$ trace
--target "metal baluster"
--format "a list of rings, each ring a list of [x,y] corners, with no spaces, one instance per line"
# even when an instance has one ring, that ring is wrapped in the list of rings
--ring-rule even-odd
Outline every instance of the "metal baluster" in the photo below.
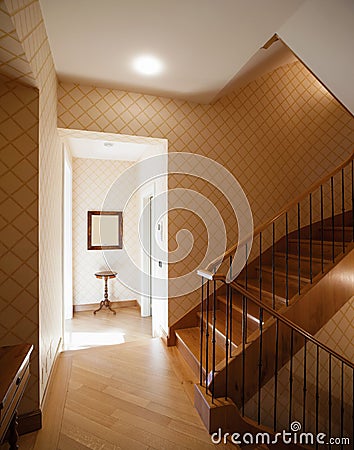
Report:
[[[303,409],[302,428],[304,432],[306,428],[306,406],[307,386],[307,340],[305,336],[304,341],[304,371],[303,376],[304,380],[303,393]]]
[[[293,382],[293,330],[291,327],[290,353],[290,358],[289,379],[289,431],[292,420],[292,400]]]
[[[262,370],[262,355],[263,333],[263,308],[260,308],[259,323],[260,336],[259,337],[259,359],[258,380],[258,410],[257,419],[259,425],[261,422],[261,392]]]
[[[328,414],[328,426],[329,436],[331,436],[332,426],[332,373],[331,375],[332,369],[331,371],[332,365],[332,356],[333,355],[329,354],[329,372],[328,391],[328,409],[329,407]]]
[[[344,254],[345,252],[345,195],[344,168],[343,168],[341,172],[341,181],[342,187],[341,185],[342,193],[342,249]]]
[[[259,237],[260,244],[258,245],[260,246],[259,251],[259,292],[260,290],[259,295],[260,301],[262,301],[262,232],[260,232]]]
[[[277,427],[277,403],[278,381],[278,356],[279,350],[278,346],[279,340],[279,320],[277,317],[276,322],[276,330],[275,339],[276,343],[275,360],[274,384],[274,416],[273,421],[274,419],[273,428],[274,432],[276,431]]]
[[[209,354],[209,304],[210,286],[210,282],[208,279],[207,284],[207,291],[206,296],[207,294],[206,301],[206,326],[205,324],[206,330],[205,335],[206,339],[205,350],[205,370],[206,390],[206,395],[208,392],[208,372],[209,366],[208,368]]]
[[[245,350],[247,338],[247,326],[246,322],[247,320],[245,312],[246,310],[246,304],[247,298],[244,296],[242,296],[242,415],[244,416],[245,410],[244,412],[245,406]]]
[[[212,336],[212,403],[214,403],[215,389],[215,379],[216,359],[215,349],[216,339],[216,282],[217,281],[213,280],[213,315]]]
[[[229,341],[229,319],[228,315],[230,298],[230,291],[232,290],[231,286],[227,283],[226,292],[226,311],[225,332],[225,399],[227,399],[228,395],[228,378],[229,362],[228,357],[229,353],[228,349]]]
[[[229,291],[229,300],[230,298],[229,305],[229,325],[230,345],[230,350],[229,348],[230,354],[230,359],[232,356],[232,345],[233,331],[232,327],[233,321],[232,323],[233,317],[233,309],[232,311],[233,304],[232,306],[233,300],[233,293],[231,288]],[[232,281],[232,256],[230,256],[230,278]]]
[[[312,285],[313,277],[313,267],[312,260],[313,254],[312,237],[313,233],[312,232],[312,193],[309,194],[309,195],[310,221],[310,282]]]
[[[289,268],[289,248],[288,229],[288,213],[286,213],[286,306],[288,306],[289,302],[289,282],[288,278]]]
[[[332,175],[331,180],[331,208],[332,218],[331,216],[332,224],[332,260],[334,263],[334,241],[335,243],[334,236],[334,180]]]
[[[203,332],[204,310],[203,306],[204,300],[204,279],[202,276],[201,295],[201,307],[200,328],[200,384],[202,387],[203,381],[203,370],[202,366],[203,352]]]
[[[260,332],[259,362],[258,385],[258,424],[260,424],[261,418],[261,388],[262,366],[262,346],[263,336],[262,332],[263,324],[263,308],[260,308],[259,322]],[[259,286],[259,292],[260,302],[262,302],[262,232],[260,232],[260,240],[259,259],[260,265]]]
[[[316,346],[316,389],[315,410],[315,429],[316,435],[318,435],[319,429],[319,378],[319,348],[320,347]],[[316,439],[316,450],[318,447],[318,443]]]
[[[324,272],[324,213],[323,208],[324,210],[323,201],[323,185],[320,186],[321,207],[321,268],[323,274]]]
[[[246,297],[245,308],[245,315],[246,319],[245,326],[245,337],[247,343],[248,327],[248,319],[247,321],[248,315],[248,302]],[[248,287],[248,259],[246,259],[245,270],[245,288],[247,291]],[[247,243],[246,245],[246,256],[247,254]]]
[[[340,436],[344,437],[344,364],[345,363],[341,362],[341,395],[340,400],[341,404],[340,409]],[[343,442],[341,445],[341,448],[343,448]]]
[[[272,225],[272,308],[275,309],[275,222],[273,222]]]
[[[300,203],[298,203],[297,206],[297,222],[298,230],[297,228],[298,246],[298,292],[299,296],[301,292],[301,258],[300,253],[301,255],[300,236],[301,221],[300,214]]]

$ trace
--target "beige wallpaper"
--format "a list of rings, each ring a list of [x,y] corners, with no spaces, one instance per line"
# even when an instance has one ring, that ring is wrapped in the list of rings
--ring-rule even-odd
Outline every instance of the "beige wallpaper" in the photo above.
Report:
[[[33,360],[32,371],[35,375],[32,379],[29,393],[30,401],[23,407],[27,410],[38,409],[42,399],[62,330],[61,293],[61,210],[62,181],[61,156],[57,127],[57,82],[54,67],[38,0],[5,0],[1,5],[1,11],[5,7],[7,18],[10,18],[16,33],[1,40],[1,46],[6,49],[1,54],[11,54],[13,58],[7,57],[0,69],[7,76],[36,86],[39,90],[39,132],[39,155],[32,162],[37,171],[40,167],[37,189],[39,183],[39,208],[36,212],[37,228],[39,225],[39,241],[37,236],[34,245],[39,257],[39,273],[33,283],[39,283],[39,292],[36,296],[37,322],[35,333],[39,342],[35,350],[39,353],[39,361]],[[1,34],[10,33],[7,25]],[[27,175],[21,171],[21,175],[25,180]],[[9,25],[7,21],[0,24]],[[7,325],[12,322],[6,319]],[[22,205],[26,211],[27,205]],[[23,192],[24,197],[29,194]]]
[[[326,92],[315,78],[298,62],[280,68],[210,105],[203,105],[165,98],[67,83],[59,83],[58,106],[58,122],[60,127],[168,138],[169,151],[183,151],[203,154],[225,165],[236,177],[244,189],[250,201],[256,225],[273,215],[286,203],[340,163],[352,151],[354,142],[354,119]],[[173,323],[199,299],[196,294],[169,300],[169,324]],[[200,242],[201,248],[196,247],[193,254],[183,262],[170,268],[170,273],[189,271],[191,259],[198,263],[205,239],[203,227],[191,227],[195,242]],[[235,222],[226,208],[225,201],[216,190],[209,196],[226,217],[229,232],[235,229]],[[180,225],[177,212],[169,217],[169,236],[171,249],[177,231]],[[169,188],[189,186],[195,181],[169,176]]]
[[[103,299],[103,281],[95,278],[94,273],[98,271],[110,269],[101,250],[87,250],[87,210],[106,210],[104,203],[105,198],[111,186],[125,170],[132,166],[133,162],[129,161],[106,160],[73,158],[73,299],[74,305],[96,303]],[[127,276],[124,271],[125,250],[128,242],[130,253],[140,256],[139,240],[137,234],[138,212],[138,200],[135,196],[127,205],[121,204],[119,198],[114,199],[123,213],[123,228],[124,250],[110,250],[110,263],[115,265],[110,268],[118,272],[118,276],[115,280],[109,281],[109,299],[115,301],[133,299],[138,299],[137,294],[120,283],[119,276],[126,280]],[[130,185],[120,185],[119,190],[126,192],[132,191],[135,185],[135,180],[126,180]]]
[[[0,83],[0,133],[1,167],[0,189],[1,195],[1,261],[0,265],[1,279],[0,318],[0,345],[12,345],[25,342],[32,343],[36,347],[32,358],[31,377],[21,405],[21,412],[38,408],[39,396],[39,369],[38,360],[39,336],[38,274],[39,270],[38,255],[38,111],[38,89],[23,86],[16,83]]]
[[[327,323],[315,336],[318,340],[350,361],[354,360],[354,342],[353,338],[354,332],[354,296],[327,322]],[[316,349],[310,342],[307,347],[306,363],[307,367],[307,409],[306,430],[315,433],[315,408],[308,407],[316,403]],[[319,363],[319,432],[328,433],[328,409],[329,363],[328,356],[320,350]],[[302,423],[304,356],[303,349],[294,355],[293,370],[293,410],[292,420],[296,420]],[[331,366],[332,418],[332,436],[341,436],[340,430],[341,368],[341,363],[332,357]],[[290,364],[288,363],[278,372],[278,402],[277,400],[279,430],[283,429],[288,430],[289,382]],[[344,365],[343,375],[344,423],[344,436],[352,438],[353,434],[352,407],[353,403],[353,370]],[[273,427],[274,383],[274,378],[262,388],[261,403],[261,423],[270,427]],[[245,410],[247,416],[256,420],[258,403],[256,394],[247,404]]]

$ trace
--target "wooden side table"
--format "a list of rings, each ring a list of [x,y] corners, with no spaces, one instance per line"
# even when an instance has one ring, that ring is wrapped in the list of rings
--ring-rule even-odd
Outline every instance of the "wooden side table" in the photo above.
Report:
[[[104,279],[104,298],[105,299],[101,300],[100,305],[98,309],[94,311],[94,315],[95,314],[99,311],[104,307],[105,307],[115,314],[116,314],[116,310],[115,312],[111,307],[111,303],[108,297],[108,279],[112,279],[116,277],[117,273],[116,272],[108,271],[101,271],[103,272],[99,272],[95,273],[96,278]]]
[[[30,375],[29,370],[31,352],[33,351],[33,345],[27,344],[20,344],[13,346],[0,347],[0,439],[0,445],[7,440],[10,445],[10,450],[16,450],[19,448],[17,444],[18,439],[17,426],[17,411],[18,405],[22,397]]]

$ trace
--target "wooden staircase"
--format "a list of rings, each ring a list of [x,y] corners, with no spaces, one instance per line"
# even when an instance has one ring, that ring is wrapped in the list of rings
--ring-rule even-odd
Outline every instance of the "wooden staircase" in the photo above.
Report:
[[[197,271],[203,282],[201,302],[170,328],[169,345],[176,345],[200,381],[195,390],[195,405],[210,433],[222,425],[231,431],[236,423],[239,431],[263,431],[261,415],[267,415],[265,410],[261,411],[262,388],[272,379],[277,380],[278,371],[291,360],[289,382],[292,387],[292,357],[304,347],[305,356],[307,341],[316,348],[318,367],[320,351],[329,357],[329,367],[327,376],[331,379],[331,360],[354,372],[354,364],[312,337],[353,295],[352,269],[354,265],[354,153],[348,160],[284,208],[279,214],[256,229],[253,235],[253,253],[249,254],[249,241],[244,241],[228,249],[222,257],[217,258],[205,269]],[[228,267],[231,271],[231,258],[239,246],[245,257],[244,268],[235,280],[229,281],[228,274],[216,272],[221,261],[230,262]],[[245,417],[245,404],[255,396],[259,399],[255,418]],[[306,357],[303,372],[303,412],[305,421],[306,397],[306,375],[310,368],[306,366]],[[276,432],[278,420],[276,410],[277,394],[274,390],[274,425],[271,431]],[[293,414],[290,400],[288,427]],[[335,424],[335,420],[329,411],[328,421]],[[344,418],[340,417],[342,427]],[[339,192],[334,191],[339,185]],[[319,413],[316,408],[316,419]]]
[[[288,303],[291,304],[299,294],[299,285],[301,293],[312,287],[315,281],[321,277],[322,273],[328,272],[338,261],[338,257],[344,248],[344,254],[353,248],[353,228],[351,224],[352,212],[348,211],[345,217],[344,236],[344,245],[342,240],[343,236],[343,226],[334,226],[334,234],[331,227],[324,227],[326,240],[321,243],[321,230],[319,226],[314,226],[311,255],[310,259],[310,241],[306,235],[299,240],[295,236],[296,232],[289,234],[288,243],[288,255],[285,251],[285,242],[284,237],[275,243],[274,256],[274,270],[269,262],[271,253],[269,249],[262,254],[262,258],[265,262],[261,270],[257,260],[250,264],[247,270],[253,274],[245,280],[245,270],[240,275],[237,282],[267,305],[279,310],[286,306],[286,293],[288,289]],[[174,330],[176,337],[176,345],[196,375],[200,374],[200,325],[201,315],[199,310],[194,310],[195,326],[186,328],[181,327]],[[216,356],[216,365],[222,363],[225,358],[226,328],[226,300],[223,288],[219,288],[216,298],[215,340]],[[234,292],[232,304],[232,321],[229,330],[229,345],[236,350],[242,343],[242,296]],[[247,330],[249,336],[259,328],[260,314],[260,309],[250,302],[247,309]],[[213,315],[210,309],[208,316],[208,320],[211,336],[213,323]],[[262,320],[264,324],[270,316],[263,312]],[[203,325],[205,329],[207,319],[205,314],[203,318]],[[205,356],[203,356],[203,372],[205,376]],[[211,354],[208,363],[209,370],[212,366]],[[202,348],[206,346],[206,334],[204,333],[204,340]],[[213,301],[210,297],[209,308],[211,309]],[[260,289],[260,271],[262,271],[262,280]],[[341,219],[338,215],[335,220],[336,223]],[[300,246],[300,257],[296,253]]]

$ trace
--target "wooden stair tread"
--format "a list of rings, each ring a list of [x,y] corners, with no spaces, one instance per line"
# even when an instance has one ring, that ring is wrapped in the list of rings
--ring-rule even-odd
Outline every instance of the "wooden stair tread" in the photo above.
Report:
[[[199,368],[200,350],[200,331],[199,327],[193,327],[191,328],[180,329],[175,331],[177,337],[181,342],[188,350]],[[215,354],[216,364],[224,360],[225,356],[225,350],[216,344],[215,347]],[[212,368],[212,351],[211,334],[209,337],[209,357],[208,366],[209,372]],[[204,370],[206,366],[205,363],[205,355],[206,337],[204,332],[203,335],[203,356],[202,365]]]
[[[317,245],[321,246],[322,243],[322,241],[324,246],[331,246],[333,245],[333,241],[327,241],[325,240],[323,241],[315,239],[310,240],[310,239],[305,238],[301,238],[300,243],[307,244],[309,245],[311,241],[312,243],[312,245]],[[298,243],[299,241],[297,238],[289,238],[288,241],[290,243]],[[344,244],[340,241],[334,241],[334,246],[337,246],[342,247],[342,244]]]
[[[286,257],[286,253],[284,252],[277,251],[274,253],[276,257]],[[300,255],[300,260],[303,261],[310,261],[310,257],[306,255]],[[315,263],[321,263],[321,258],[315,257],[313,255],[312,260],[312,262]],[[298,255],[292,254],[294,253],[289,253],[288,256],[289,259],[298,259]],[[323,258],[324,264],[329,263],[332,261],[329,259]]]
[[[253,327],[257,328],[259,324],[259,308],[253,303],[249,301],[247,310],[247,314],[250,324],[252,321],[255,325],[250,325],[252,329]],[[239,316],[242,322],[242,296],[238,293],[234,291],[233,299],[232,304],[233,312],[233,316],[235,313]],[[218,301],[224,304],[226,309],[226,298],[222,296],[217,296]]]
[[[280,278],[278,277],[286,278],[287,273],[286,272],[286,267],[278,268],[280,267],[275,266],[274,273],[275,283]],[[293,267],[288,266],[288,278],[297,282],[298,282],[298,279],[297,266],[295,271]],[[303,273],[300,272],[300,282],[302,286],[310,282],[310,277],[306,274],[302,272]],[[272,266],[264,265],[262,268],[262,273],[266,273],[271,275],[272,277]],[[301,270],[301,264],[300,266],[300,270]]]
[[[219,345],[223,348],[225,347],[226,331],[226,315],[224,311],[217,309],[216,312],[216,318],[215,322],[216,332],[216,339]],[[232,337],[231,342],[236,349],[242,342],[242,316],[239,314],[235,315],[234,313],[232,316]],[[248,320],[247,326],[250,332],[258,328],[258,324],[252,320]],[[212,312],[209,316],[209,320],[210,330],[212,330],[213,322],[213,315]],[[206,317],[204,314],[204,323],[206,323]],[[199,311],[198,315],[199,319],[201,314]],[[230,342],[230,335],[229,340]]]

